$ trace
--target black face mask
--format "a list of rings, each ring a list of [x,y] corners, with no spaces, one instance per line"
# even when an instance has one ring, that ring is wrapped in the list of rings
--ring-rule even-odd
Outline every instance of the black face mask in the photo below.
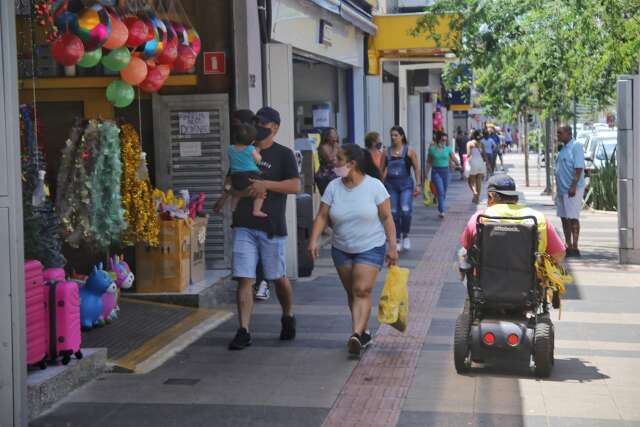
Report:
[[[259,129],[265,131],[266,136],[262,139],[258,140],[258,139],[255,140],[258,142],[266,139],[272,134],[272,130],[269,128],[264,126],[258,125],[256,125],[256,129]]]

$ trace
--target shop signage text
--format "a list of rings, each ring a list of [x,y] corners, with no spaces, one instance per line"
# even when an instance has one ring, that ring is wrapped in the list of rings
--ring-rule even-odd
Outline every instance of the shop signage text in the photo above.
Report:
[[[329,22],[321,19],[319,29],[319,43],[329,47],[329,46],[333,46],[332,45],[333,25]]]
[[[189,135],[210,134],[210,112],[179,112],[179,131],[180,135]]]
[[[202,143],[198,141],[184,141],[180,143],[180,157],[198,157],[202,156]]]
[[[226,74],[226,56],[224,52],[203,52],[203,57],[204,75],[215,75]]]

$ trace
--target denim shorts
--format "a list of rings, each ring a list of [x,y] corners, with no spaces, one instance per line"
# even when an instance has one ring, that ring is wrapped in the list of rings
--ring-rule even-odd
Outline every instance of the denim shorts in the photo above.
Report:
[[[233,253],[232,272],[234,278],[256,278],[256,270],[259,260],[263,268],[264,276],[266,280],[276,280],[286,276],[285,253],[287,236],[276,236],[269,238],[266,232],[258,230],[240,227],[233,228]]]
[[[332,258],[336,268],[350,266],[350,265],[361,264],[370,265],[382,269],[384,265],[386,250],[386,244],[361,253],[353,254],[348,253],[334,247],[332,247]]]

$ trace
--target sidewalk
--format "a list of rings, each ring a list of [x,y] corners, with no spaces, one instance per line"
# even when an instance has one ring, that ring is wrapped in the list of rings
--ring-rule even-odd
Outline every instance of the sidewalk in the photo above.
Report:
[[[454,252],[460,231],[474,209],[467,186],[453,176],[448,199],[450,210],[445,220],[439,220],[435,209],[416,205],[412,236],[413,250],[402,255],[401,265],[412,269],[410,284],[410,328],[404,335],[376,323],[374,306],[371,325],[375,333],[374,345],[359,362],[348,358],[345,344],[350,332],[350,320],[345,295],[335,273],[328,250],[324,250],[312,277],[294,284],[298,334],[294,342],[279,342],[280,310],[274,296],[266,303],[255,304],[252,324],[253,346],[240,352],[229,352],[226,347],[238,324],[235,317],[205,336],[159,368],[147,374],[108,374],[70,395],[60,406],[31,424],[35,426],[212,426],[217,425],[240,426],[327,426],[370,425],[432,426],[501,425],[505,426],[640,425],[640,309],[635,302],[640,300],[640,268],[616,265],[616,215],[585,213],[583,224],[583,259],[569,263],[576,280],[563,304],[562,321],[556,321],[556,365],[550,380],[537,380],[526,370],[508,373],[479,369],[466,376],[457,375],[452,365],[453,321],[462,308],[465,290],[456,277]],[[524,192],[529,202],[555,219],[549,199],[537,196],[543,188],[534,187]],[[523,173],[520,153],[504,157],[514,176],[519,180]],[[385,272],[380,275],[374,297],[377,302]],[[532,184],[544,183],[544,169]]]

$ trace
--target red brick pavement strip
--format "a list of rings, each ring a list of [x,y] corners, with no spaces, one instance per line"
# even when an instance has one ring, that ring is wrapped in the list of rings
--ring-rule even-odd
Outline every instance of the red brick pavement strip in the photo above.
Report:
[[[425,254],[418,267],[411,272],[409,283],[409,296],[410,306],[408,330],[403,334],[387,325],[382,325],[375,336],[375,343],[362,357],[345,384],[323,424],[324,427],[342,426],[396,426],[403,405],[414,377],[417,364],[431,322],[433,309],[437,303],[444,281],[452,272],[455,266],[453,255],[458,243],[458,237],[473,210],[466,197],[456,194],[451,202],[452,208],[426,249]]]

